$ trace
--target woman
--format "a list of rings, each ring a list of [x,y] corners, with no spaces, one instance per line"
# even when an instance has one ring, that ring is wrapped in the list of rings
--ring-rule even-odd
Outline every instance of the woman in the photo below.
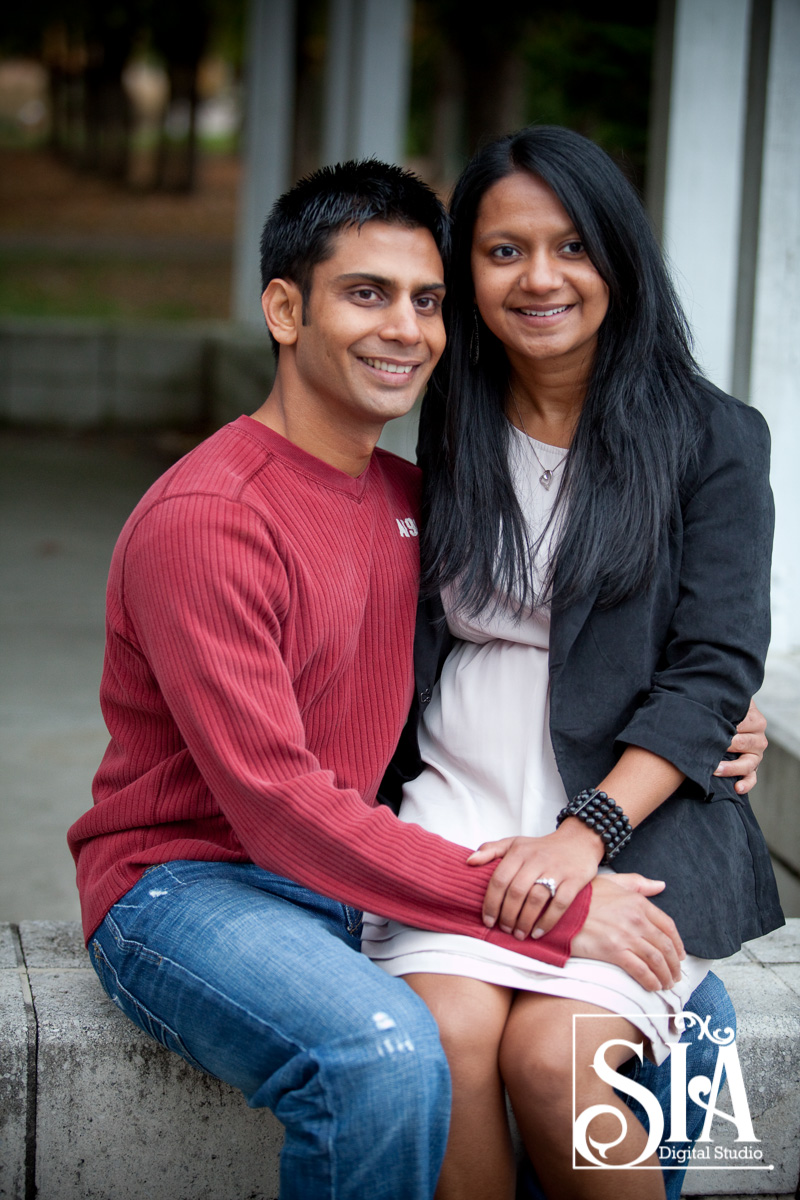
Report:
[[[714,959],[783,923],[766,848],[745,799],[713,771],[761,678],[768,637],[768,583],[772,509],[767,478],[768,438],[762,418],[701,380],[690,354],[687,330],[638,197],[605,153],[567,129],[532,128],[486,146],[468,166],[454,192],[453,296],[446,373],[426,401],[420,440],[426,477],[425,584],[441,590],[454,644],[419,732],[424,771],[404,789],[401,816],[479,849],[470,861],[501,860],[487,894],[485,917],[524,939],[550,927],[598,869],[635,870],[667,882],[660,902],[675,920],[689,954],[672,989],[649,993],[617,967],[572,959],[564,969],[542,967],[473,939],[428,933],[370,917],[363,947],[392,974],[403,975],[434,1010],[450,1060],[454,1087],[451,1135],[438,1196],[513,1196],[513,1162],[502,1095],[506,1085],[528,1153],[551,1197],[664,1197],[660,1171],[572,1170],[572,1028],[577,1020],[576,1111],[604,1105],[588,1136],[611,1146],[607,1162],[658,1167],[641,1126],[627,1113],[627,1135],[619,1140],[621,1102],[590,1066],[595,1047],[609,1040],[643,1042],[659,1062],[679,1035],[672,1022]],[[746,541],[732,563],[723,548],[737,530]],[[618,1068],[631,1050],[616,1044],[605,1060]]]

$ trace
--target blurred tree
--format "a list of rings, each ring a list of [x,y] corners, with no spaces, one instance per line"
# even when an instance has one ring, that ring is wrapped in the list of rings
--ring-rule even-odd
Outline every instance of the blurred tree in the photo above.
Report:
[[[0,55],[27,55],[40,58],[48,70],[51,107],[51,147],[76,165],[123,181],[129,178],[132,121],[131,106],[122,81],[123,71],[135,53],[146,53],[162,62],[169,81],[169,100],[162,123],[153,185],[171,190],[190,190],[194,186],[197,144],[198,71],[202,57],[212,45],[221,50],[237,69],[241,66],[245,0],[198,0],[189,9],[178,0],[44,0],[36,6],[15,5],[9,12],[0,35]]]
[[[220,54],[240,73],[242,67],[246,0],[196,0],[190,11],[175,0],[149,0],[148,33],[148,48],[164,66],[169,84],[168,102],[162,114],[153,184],[158,189],[187,193],[195,188],[198,146],[199,77],[202,60],[212,49]]]
[[[407,153],[434,184],[446,189],[479,141],[532,121],[563,123],[589,135],[610,151],[641,186],[645,162],[653,37],[658,0],[561,0],[557,6],[543,0],[507,0],[495,8],[477,0],[415,0],[412,90]],[[169,79],[170,97],[162,124],[153,181],[161,188],[187,191],[194,186],[197,149],[198,69],[202,56],[215,45],[241,66],[245,0],[200,0],[188,10],[177,0],[43,0],[36,8],[14,5],[0,39],[0,52],[40,52],[50,71],[54,145],[87,166],[124,178],[129,156],[130,114],[121,82],[121,71],[136,47],[161,61]],[[294,166],[298,175],[318,164],[328,0],[296,0],[297,19]]]
[[[84,0],[82,33],[85,45],[85,64],[83,72],[85,138],[80,159],[80,166],[121,181],[127,180],[132,111],[129,99],[122,85],[122,72],[130,57],[144,18],[144,4],[128,1],[115,3],[104,0]]]
[[[190,10],[171,4],[160,4],[155,0],[150,19],[151,46],[157,56],[163,60],[169,83],[169,98],[162,115],[154,185],[163,190],[188,192],[194,188],[196,176],[198,83],[198,70],[209,41],[212,14],[209,0],[195,0]]]
[[[76,36],[76,31],[66,20],[57,18],[49,21],[40,35],[42,60],[48,72],[48,86],[50,105],[50,129],[49,136],[50,148],[56,153],[68,156],[70,149],[82,144],[83,139],[81,79],[86,57],[82,39]]]
[[[409,152],[441,187],[448,185],[479,142],[533,121],[568,125],[592,137],[624,164],[637,183],[641,184],[645,161],[653,42],[658,0],[607,0],[600,6],[593,0],[562,0],[557,7],[542,0],[508,0],[497,10],[475,0],[417,0]]]
[[[296,49],[295,78],[296,82],[294,148],[292,175],[298,178],[312,171],[319,165],[322,152],[322,121],[321,116],[326,59],[328,6],[327,0],[296,0]]]
[[[525,120],[567,125],[592,138],[612,154],[637,185],[642,187],[645,172],[655,26],[658,0],[641,0],[636,5],[619,0],[599,6],[584,0],[574,0],[555,11],[549,11],[538,17],[523,49],[526,73]]]

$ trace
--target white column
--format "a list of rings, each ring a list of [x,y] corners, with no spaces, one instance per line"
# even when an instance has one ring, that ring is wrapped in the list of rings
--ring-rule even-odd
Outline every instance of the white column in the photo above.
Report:
[[[328,10],[328,28],[323,141],[323,155],[326,162],[374,156],[390,162],[403,162],[410,78],[412,0],[330,0]]]
[[[328,164],[345,160],[351,153],[349,141],[352,122],[352,81],[356,0],[329,0],[328,15],[324,96],[322,152],[323,163]]]
[[[776,534],[773,577],[773,651],[800,653],[800,402],[800,0],[773,0],[758,244],[750,398],[768,420],[773,437],[772,481],[776,504]]]
[[[358,58],[356,64],[356,103],[353,118],[353,150],[357,158],[375,156],[390,162],[402,162],[404,157],[410,75],[411,29],[411,0],[359,0],[360,20],[356,31],[358,36]]]
[[[665,252],[673,267],[673,276],[695,335],[697,357],[706,375],[724,389],[730,390],[733,365],[745,117],[750,0],[676,0],[666,166],[666,182],[663,223]]]
[[[259,302],[260,291],[259,242],[264,220],[272,203],[292,182],[290,177],[294,112],[295,0],[250,0],[248,16],[244,146],[244,173],[241,188],[234,260],[233,313],[235,320],[263,327],[263,317]]]

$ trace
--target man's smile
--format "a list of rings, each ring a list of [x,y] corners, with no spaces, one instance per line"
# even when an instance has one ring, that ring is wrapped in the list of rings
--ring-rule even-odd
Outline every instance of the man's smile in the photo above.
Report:
[[[359,356],[361,362],[372,369],[383,373],[394,374],[407,379],[420,364],[416,362],[404,362],[372,357]]]

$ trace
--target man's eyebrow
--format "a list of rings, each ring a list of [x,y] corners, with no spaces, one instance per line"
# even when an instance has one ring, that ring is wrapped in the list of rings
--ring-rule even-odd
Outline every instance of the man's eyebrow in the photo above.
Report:
[[[354,282],[359,281],[370,282],[382,287],[389,288],[396,286],[396,281],[390,278],[372,274],[367,272],[353,272],[343,274],[337,277],[337,282]],[[445,291],[445,284],[441,280],[430,283],[425,283],[415,286],[413,290],[417,292],[426,291]]]

